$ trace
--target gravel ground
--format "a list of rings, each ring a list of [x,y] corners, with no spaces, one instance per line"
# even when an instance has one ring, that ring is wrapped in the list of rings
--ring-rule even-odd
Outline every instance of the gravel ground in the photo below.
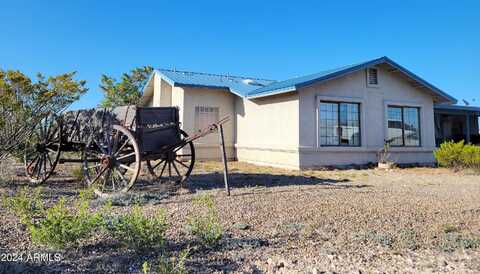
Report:
[[[371,169],[361,170],[290,171],[235,162],[230,163],[232,195],[227,197],[223,188],[221,164],[213,162],[197,163],[186,189],[155,185],[146,176],[138,185],[132,195],[143,202],[142,210],[147,214],[153,214],[160,208],[166,208],[170,225],[167,248],[174,255],[194,241],[185,232],[186,217],[191,210],[191,199],[199,193],[207,192],[213,195],[226,233],[216,249],[199,248],[193,251],[186,264],[190,272],[203,273],[231,272],[238,273],[389,273],[480,273],[480,176],[471,172],[454,172],[438,168],[412,168],[386,171]],[[60,254],[62,260],[55,262],[28,264],[0,262],[0,270],[12,272],[31,271],[39,272],[138,273],[145,259],[154,262],[159,253],[154,250],[140,254],[125,249],[100,234],[77,248],[57,251],[33,246],[23,226],[18,223],[18,219],[2,207],[0,211],[0,249],[3,254],[16,252]],[[77,180],[67,176],[68,166],[43,186],[43,198],[51,202],[62,196],[72,200],[84,186]],[[21,168],[16,167],[11,178],[0,185],[0,194],[10,195],[21,186],[32,188],[21,175]],[[130,210],[129,202],[114,207],[115,213]],[[92,208],[99,208],[102,200],[92,200]]]

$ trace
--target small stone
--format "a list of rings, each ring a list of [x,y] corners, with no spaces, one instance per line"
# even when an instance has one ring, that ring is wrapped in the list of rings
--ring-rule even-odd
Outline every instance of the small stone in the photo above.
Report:
[[[234,225],[234,228],[241,230],[247,230],[251,227],[247,224],[242,223],[238,223]]]

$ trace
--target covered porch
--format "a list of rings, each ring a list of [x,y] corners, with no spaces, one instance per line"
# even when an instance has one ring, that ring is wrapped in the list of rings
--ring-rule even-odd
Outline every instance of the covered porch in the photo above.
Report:
[[[443,141],[450,140],[456,141],[465,140],[466,143],[470,143],[480,145],[479,125],[480,107],[449,105],[434,105],[434,111],[435,131],[436,145],[439,146]]]

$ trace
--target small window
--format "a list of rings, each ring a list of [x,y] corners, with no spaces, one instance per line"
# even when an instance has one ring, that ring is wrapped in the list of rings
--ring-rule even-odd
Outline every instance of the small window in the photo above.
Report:
[[[319,119],[320,139],[320,146],[360,146],[360,105],[357,103],[323,102],[320,103]]]
[[[388,142],[393,146],[420,146],[421,142],[420,135],[420,113],[419,108],[415,107],[389,106],[387,115],[388,117]]]
[[[368,86],[377,86],[379,85],[378,76],[378,70],[375,68],[368,68],[367,71],[367,80]]]
[[[195,131],[199,131],[205,128],[214,123],[218,122],[219,118],[219,108],[217,107],[195,106]]]

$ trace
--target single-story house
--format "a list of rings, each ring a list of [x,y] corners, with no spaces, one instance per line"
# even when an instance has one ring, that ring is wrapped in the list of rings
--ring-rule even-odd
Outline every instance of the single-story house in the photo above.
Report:
[[[372,60],[297,78],[280,81],[255,78],[160,69],[154,71],[144,89],[140,106],[178,106],[180,110],[180,119],[183,130],[190,134],[227,115],[232,119],[224,128],[228,158],[259,164],[297,169],[336,165],[364,164],[377,162],[377,154],[387,140],[391,145],[391,159],[399,164],[416,163],[423,164],[434,163],[433,151],[441,140],[464,137],[467,141],[478,135],[478,119],[480,108],[455,105],[457,100],[387,57]],[[197,158],[210,159],[219,157],[217,135],[209,135],[195,143]]]

